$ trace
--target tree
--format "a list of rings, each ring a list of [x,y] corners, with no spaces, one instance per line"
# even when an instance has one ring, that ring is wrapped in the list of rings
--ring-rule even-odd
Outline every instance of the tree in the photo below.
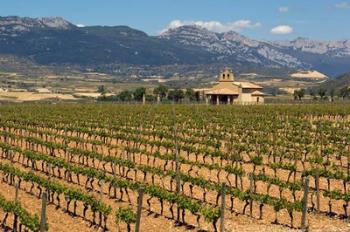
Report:
[[[312,89],[310,89],[309,91],[310,97],[311,95],[313,99],[316,100],[317,100],[317,96],[314,90]]]
[[[329,93],[329,95],[331,99],[332,103],[334,101],[335,91],[334,89],[331,89]]]
[[[195,101],[196,99],[196,92],[194,92],[194,90],[190,88],[187,88],[185,94],[186,98],[190,101]]]
[[[173,101],[177,102],[181,101],[184,97],[184,92],[180,89],[176,89],[169,91],[168,95],[168,99]]]
[[[300,89],[299,91],[299,95],[298,96],[300,100],[305,96],[305,91],[306,93],[305,89]]]
[[[272,93],[273,96],[277,96],[278,92],[278,89],[277,88],[273,88]]]
[[[341,89],[340,88],[339,94],[339,98],[340,96],[343,100],[350,95],[350,88],[346,86],[344,87]]]
[[[297,100],[301,100],[305,95],[305,89],[301,89],[299,90],[295,90],[294,93],[294,99]]]
[[[326,89],[322,88],[321,87],[318,91],[318,95],[320,96],[321,100],[324,99],[325,99],[326,95]]]
[[[146,95],[145,97],[147,102],[155,102],[156,101],[156,97],[152,95]]]
[[[137,88],[134,92],[133,94],[134,96],[134,100],[138,101],[142,101],[143,97],[146,93],[146,89],[143,87],[139,87],[141,88]]]
[[[105,95],[105,94],[107,91],[104,85],[100,85],[99,87],[98,85],[97,92],[100,93],[102,94],[100,95]]]
[[[161,100],[165,97],[168,92],[168,88],[165,86],[161,85],[159,86],[153,90],[153,92],[154,94],[159,96]]]
[[[170,90],[168,93],[167,99],[168,98],[170,100],[174,100],[175,96],[175,91],[174,90]]]
[[[132,95],[130,91],[126,90],[125,90],[120,93],[118,95],[119,100],[124,101],[131,101],[132,97]]]
[[[195,93],[195,97],[197,102],[201,101],[200,100],[200,92],[198,91],[196,92]]]
[[[300,90],[294,90],[293,97],[294,95],[294,100],[298,100],[298,91]]]
[[[98,96],[97,101],[116,101],[118,100],[118,96],[117,95],[105,96],[107,95],[103,95],[99,97]]]

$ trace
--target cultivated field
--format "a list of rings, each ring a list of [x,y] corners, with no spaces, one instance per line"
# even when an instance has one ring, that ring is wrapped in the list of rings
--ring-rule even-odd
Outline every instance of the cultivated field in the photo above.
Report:
[[[40,226],[40,215],[43,196],[48,195],[46,214],[48,231],[134,231],[137,212],[137,205],[141,206],[139,197],[143,192],[140,231],[219,231],[223,221],[226,231],[297,231],[302,229],[312,231],[350,231],[348,221],[350,194],[350,106],[346,104],[237,106],[173,105],[144,105],[75,104],[71,105],[9,105],[0,107],[0,218],[4,230],[20,230],[38,231]]]

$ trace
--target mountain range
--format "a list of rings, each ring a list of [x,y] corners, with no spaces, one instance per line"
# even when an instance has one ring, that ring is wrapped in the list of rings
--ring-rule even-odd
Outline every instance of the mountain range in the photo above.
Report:
[[[157,36],[150,36],[143,32],[126,26],[95,26],[79,27],[59,17],[35,18],[11,16],[7,17],[0,17],[0,54],[13,56],[28,59],[40,65],[48,65],[63,66],[72,65],[84,68],[96,68],[110,73],[114,70],[107,68],[117,64],[138,66],[215,65],[228,65],[237,70],[257,70],[261,69],[286,70],[317,70],[329,76],[334,76],[350,71],[350,40],[336,41],[318,41],[305,38],[300,38],[290,41],[266,41],[251,39],[236,32],[215,33],[198,26],[184,26],[169,30]]]

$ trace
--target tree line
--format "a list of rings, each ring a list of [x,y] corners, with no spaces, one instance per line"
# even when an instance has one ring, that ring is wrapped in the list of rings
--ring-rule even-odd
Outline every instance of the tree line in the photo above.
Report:
[[[154,88],[152,93],[147,93],[146,88],[140,87],[134,90],[124,90],[119,93],[108,96],[106,95],[107,91],[104,86],[98,86],[98,92],[101,93],[101,97],[98,98],[98,101],[106,101],[129,102],[144,102],[142,101],[151,102],[155,102],[159,101],[166,102],[179,102],[186,101],[190,102],[199,101],[200,99],[199,93],[190,88],[188,88],[185,90],[179,88],[171,89],[163,85],[159,85],[158,87]]]
[[[342,88],[337,91],[333,89],[328,90],[324,88],[314,89],[307,89],[309,90],[304,89],[294,90],[294,94],[293,95],[295,100],[302,100],[305,96],[307,93],[311,96],[313,100],[319,100],[317,99],[323,100],[327,100],[334,101],[334,100],[336,96],[344,100],[347,98],[350,98],[350,88],[346,86]]]

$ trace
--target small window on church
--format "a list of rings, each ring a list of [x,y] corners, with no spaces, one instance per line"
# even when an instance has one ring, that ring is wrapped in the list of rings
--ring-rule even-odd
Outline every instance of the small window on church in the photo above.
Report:
[[[230,74],[227,74],[227,78],[231,77],[230,76]]]
[[[225,74],[223,74],[223,79],[225,79]]]

